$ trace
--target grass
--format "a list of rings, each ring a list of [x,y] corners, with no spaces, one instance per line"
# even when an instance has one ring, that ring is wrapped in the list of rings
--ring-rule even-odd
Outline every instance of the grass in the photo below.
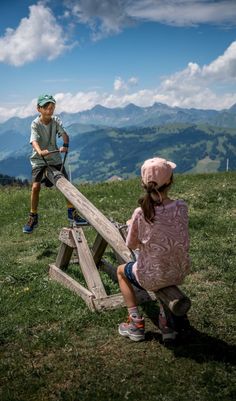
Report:
[[[61,228],[67,224],[65,202],[62,195],[56,190],[42,189],[40,201],[40,227],[31,235],[22,235],[22,228],[28,213],[30,189],[0,188],[1,215],[0,228],[0,287],[0,401],[107,401],[136,400],[142,398],[146,401],[190,401],[223,401],[236,399],[235,365],[236,357],[235,330],[235,259],[236,173],[217,173],[217,174],[177,176],[172,191],[172,195],[186,200],[189,204],[191,244],[192,274],[186,279],[183,289],[191,297],[192,305],[189,316],[193,329],[192,335],[187,341],[168,348],[161,343],[159,332],[152,318],[158,311],[158,306],[153,303],[141,306],[147,322],[146,342],[136,344],[118,335],[117,324],[127,317],[125,308],[99,313],[90,312],[79,297],[48,278],[48,264],[56,260],[59,244],[58,236]],[[138,179],[128,181],[80,186],[80,191],[108,217],[124,223],[131,215],[141,191]],[[104,284],[113,292],[119,289],[103,275]],[[92,241],[94,234],[90,227],[87,235]]]

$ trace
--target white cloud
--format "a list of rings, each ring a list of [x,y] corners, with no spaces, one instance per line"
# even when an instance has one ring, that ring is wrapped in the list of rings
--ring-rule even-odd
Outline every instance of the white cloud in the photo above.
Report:
[[[119,91],[126,88],[126,84],[125,83],[122,79],[121,77],[117,77],[114,82],[114,89],[115,91]]]
[[[127,4],[127,0],[67,0],[66,3],[68,9],[67,16],[70,18],[75,17],[79,23],[83,23],[91,27],[92,32],[92,36],[94,40],[100,39],[105,36],[116,33],[120,32],[123,27],[128,25],[132,22],[126,11]]]
[[[118,105],[120,103],[122,105],[132,102],[140,106],[146,106],[158,102],[165,103],[171,106],[176,106],[189,108],[193,107],[207,109],[207,108],[218,109],[229,108],[232,104],[236,103],[236,94],[234,89],[236,88],[236,40],[228,47],[224,53],[207,65],[200,66],[197,63],[189,62],[186,68],[167,77],[163,77],[160,86],[152,90],[144,90],[133,93],[125,94],[122,96],[111,96],[107,99],[107,103],[112,107],[112,104]],[[120,84],[124,83],[120,77]]]
[[[130,78],[129,78],[128,82],[129,86],[134,86],[138,85],[138,81],[139,81],[137,77],[132,77]]]
[[[51,9],[42,2],[29,6],[29,16],[22,19],[16,29],[8,28],[5,32],[4,36],[0,37],[0,62],[6,63],[16,66],[21,66],[25,64],[41,58],[45,58],[49,60],[55,59],[69,49],[73,47],[76,43],[69,44],[65,32],[77,23],[84,24],[90,28],[94,40],[102,39],[105,36],[118,33],[125,27],[130,26],[138,22],[149,21],[153,21],[171,25],[182,26],[190,26],[205,23],[221,25],[236,25],[236,0],[220,0],[216,1],[208,0],[168,0],[168,3],[160,0],[64,0],[64,15],[56,19]]]
[[[203,76],[216,78],[222,80],[236,78],[236,41],[234,41],[226,50],[223,55],[220,56],[215,60],[207,66],[204,66],[202,72]]]
[[[137,77],[133,77],[129,78],[126,82],[120,77],[117,77],[114,82],[113,86],[115,91],[127,91],[132,87],[136,86],[138,83],[138,79]]]
[[[44,57],[50,60],[54,59],[70,47],[66,45],[66,39],[62,29],[58,24],[50,9],[39,2],[38,4],[29,7],[30,11],[28,18],[23,18],[16,30],[9,28],[6,31],[4,36],[0,38],[0,62],[3,62],[11,64],[15,66],[20,66],[26,63],[31,62],[37,59]]]
[[[93,39],[97,40],[107,35],[118,33],[125,27],[138,22],[147,21],[151,21],[178,26],[191,26],[201,24],[230,25],[235,26],[236,22],[236,4],[235,0],[220,0],[216,1],[208,0],[170,0],[166,1],[160,0],[67,0],[66,3],[68,9],[67,16],[76,18],[78,22],[90,26]]]
[[[173,106],[205,108],[213,108],[217,109],[231,106],[236,100],[236,95],[234,91],[236,84],[236,42],[233,42],[226,50],[223,55],[220,56],[215,60],[209,64],[202,67],[195,63],[190,62],[187,67],[183,70],[163,79],[158,92],[165,97],[167,103]],[[227,87],[231,86],[231,91],[225,91],[218,95],[218,94],[223,86]]]
[[[236,2],[233,0],[221,0],[217,1],[205,0],[170,0],[167,2],[160,0],[137,0],[132,2],[127,8],[127,12],[130,17],[163,23],[171,25],[184,26],[190,26],[204,23],[221,24],[230,24],[235,25],[236,9]]]
[[[185,69],[169,76],[163,77],[160,86],[153,89],[131,90],[138,82],[138,78],[132,77],[125,81],[122,77],[118,77],[114,80],[113,93],[107,93],[97,89],[85,92],[79,92],[75,94],[69,93],[58,93],[54,95],[57,101],[56,113],[64,111],[71,113],[85,110],[93,108],[97,103],[107,107],[121,107],[131,103],[144,107],[150,106],[155,102],[159,102],[174,106],[189,108],[216,109],[222,109],[231,107],[236,101],[236,67],[236,40],[226,50],[223,55],[220,56],[207,65],[201,66],[196,63],[189,62]],[[24,117],[34,115],[36,111],[36,99],[33,99],[28,105],[14,108],[0,108],[0,122],[4,121],[14,116]],[[226,88],[222,93],[222,87]]]

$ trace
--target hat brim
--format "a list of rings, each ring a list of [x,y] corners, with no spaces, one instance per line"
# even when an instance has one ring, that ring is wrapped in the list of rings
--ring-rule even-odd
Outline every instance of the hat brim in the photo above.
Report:
[[[174,169],[178,166],[176,164],[170,161],[167,161],[167,164],[173,169]]]

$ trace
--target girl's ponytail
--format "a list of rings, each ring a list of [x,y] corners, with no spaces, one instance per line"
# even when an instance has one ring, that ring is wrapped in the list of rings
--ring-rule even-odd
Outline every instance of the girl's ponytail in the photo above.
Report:
[[[163,204],[162,194],[165,190],[169,188],[173,181],[173,175],[172,175],[169,183],[164,185],[159,188],[158,189],[158,185],[154,182],[148,182],[148,184],[147,185],[143,184],[144,190],[145,188],[146,194],[141,198],[140,198],[138,202],[143,212],[145,220],[149,223],[153,222],[154,221],[155,213],[155,206],[159,206]]]

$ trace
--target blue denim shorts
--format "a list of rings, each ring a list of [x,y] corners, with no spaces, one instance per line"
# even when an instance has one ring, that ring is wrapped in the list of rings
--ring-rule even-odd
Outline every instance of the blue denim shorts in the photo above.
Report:
[[[130,283],[134,285],[138,288],[143,290],[143,289],[137,281],[135,275],[134,276],[132,269],[133,271],[133,266],[135,262],[129,262],[125,265],[124,272],[124,273],[126,277],[130,282]]]

